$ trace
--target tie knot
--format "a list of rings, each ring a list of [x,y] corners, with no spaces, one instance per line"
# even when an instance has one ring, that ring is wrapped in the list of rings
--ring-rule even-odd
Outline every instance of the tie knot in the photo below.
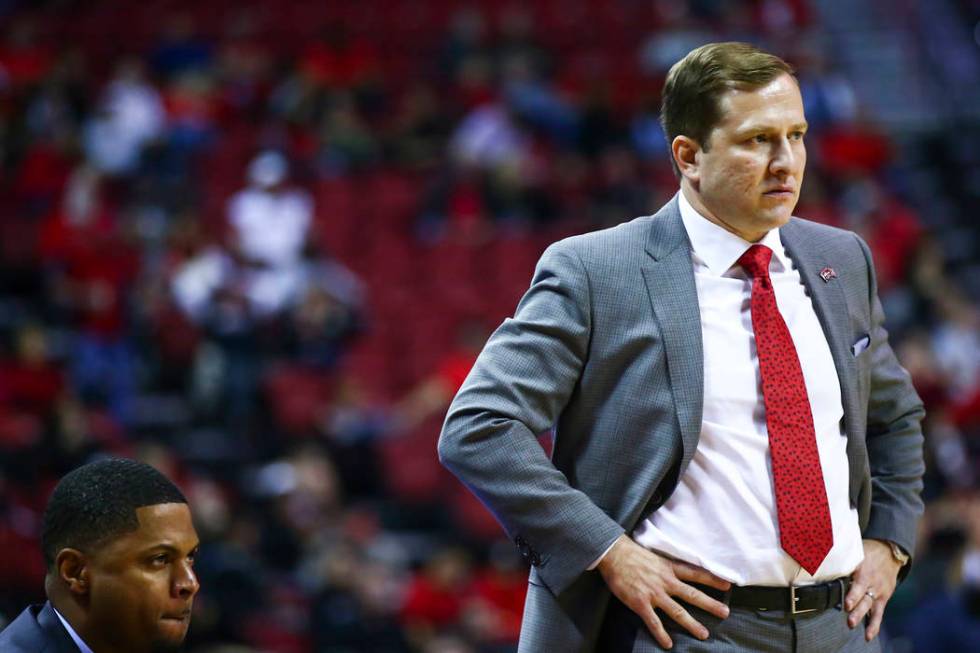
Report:
[[[769,247],[759,244],[754,244],[738,259],[738,264],[742,266],[751,277],[764,279],[768,277],[769,266],[773,252]]]

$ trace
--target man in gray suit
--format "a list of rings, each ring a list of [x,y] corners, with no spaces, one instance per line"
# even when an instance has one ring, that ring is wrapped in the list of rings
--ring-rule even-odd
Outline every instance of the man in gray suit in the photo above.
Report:
[[[806,123],[799,88],[787,63],[748,45],[724,42],[696,49],[671,69],[664,87],[662,117],[680,184],[680,192],[655,215],[559,242],[546,249],[517,311],[494,332],[449,410],[439,444],[440,459],[488,505],[532,566],[520,643],[521,652],[624,651],[875,651],[883,612],[912,550],[917,519],[921,513],[922,405],[888,343],[869,250],[857,235],[792,217],[804,171]],[[534,435],[555,428],[550,461]]]

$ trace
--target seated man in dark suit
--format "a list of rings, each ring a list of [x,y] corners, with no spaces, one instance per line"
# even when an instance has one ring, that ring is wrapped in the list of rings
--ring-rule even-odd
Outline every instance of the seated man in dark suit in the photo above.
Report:
[[[161,653],[180,649],[189,625],[192,603],[199,588],[193,565],[199,542],[185,497],[173,483],[149,465],[130,460],[113,459],[87,464],[67,474],[55,488],[43,517],[42,546],[48,569],[45,581],[48,603],[29,607],[0,634],[0,651],[7,653]]]

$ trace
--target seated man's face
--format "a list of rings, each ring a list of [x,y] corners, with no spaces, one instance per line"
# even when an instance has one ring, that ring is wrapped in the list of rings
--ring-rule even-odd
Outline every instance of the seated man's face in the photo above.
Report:
[[[194,597],[200,586],[192,567],[199,543],[188,506],[179,502],[141,507],[136,512],[141,527],[109,542],[91,555],[89,565],[89,606],[90,624],[101,640],[117,645],[118,650],[155,653],[177,650],[186,636]]]

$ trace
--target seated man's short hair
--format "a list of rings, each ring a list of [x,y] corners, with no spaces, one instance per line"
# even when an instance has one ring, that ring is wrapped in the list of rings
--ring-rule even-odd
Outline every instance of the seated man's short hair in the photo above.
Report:
[[[107,459],[84,465],[67,474],[57,485],[49,501],[43,517],[42,532],[42,549],[48,569],[53,568],[58,551],[68,546],[84,552],[140,527],[136,510],[142,507],[168,503],[188,503],[179,489],[161,473],[146,463],[125,459]]]

